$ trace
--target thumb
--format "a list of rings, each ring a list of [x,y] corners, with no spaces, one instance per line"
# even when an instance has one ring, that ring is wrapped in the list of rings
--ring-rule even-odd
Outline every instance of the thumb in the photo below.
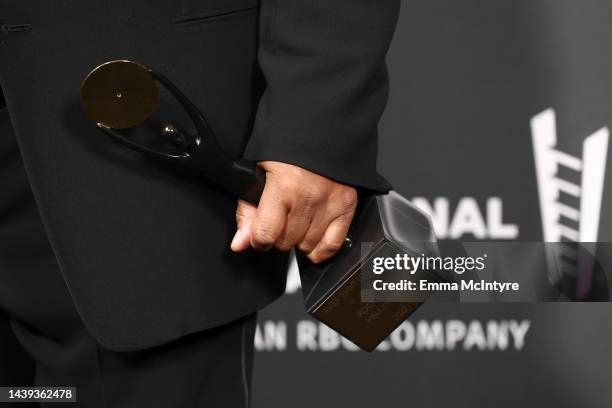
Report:
[[[231,250],[235,252],[240,252],[246,250],[250,245],[252,225],[256,214],[257,208],[243,200],[238,200],[238,203],[236,211],[237,230],[231,242]]]

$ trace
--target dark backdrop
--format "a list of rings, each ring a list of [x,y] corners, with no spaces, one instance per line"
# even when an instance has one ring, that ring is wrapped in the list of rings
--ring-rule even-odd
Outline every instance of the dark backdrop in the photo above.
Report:
[[[392,83],[390,101],[381,124],[380,168],[399,192],[425,208],[432,207],[438,232],[445,239],[543,240],[543,231],[530,124],[535,115],[551,108],[556,114],[557,149],[582,159],[582,143],[591,133],[612,125],[612,2],[603,0],[404,0],[399,24],[388,59]],[[405,325],[390,350],[367,353],[351,351],[317,327],[308,324],[299,292],[288,294],[261,314],[254,389],[254,408],[295,407],[507,407],[612,407],[612,306],[608,304],[439,304],[423,306]],[[607,165],[599,226],[599,241],[612,241],[610,169]],[[523,344],[516,344],[511,337],[489,331],[511,323],[528,325]],[[449,328],[463,325],[470,333],[461,341],[449,344]],[[304,346],[304,335],[315,327],[317,344]],[[437,324],[442,330],[427,341]],[[485,336],[486,347],[477,341]]]

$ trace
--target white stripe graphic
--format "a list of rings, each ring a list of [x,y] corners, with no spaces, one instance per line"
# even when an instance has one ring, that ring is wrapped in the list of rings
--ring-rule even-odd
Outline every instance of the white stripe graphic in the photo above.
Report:
[[[563,238],[579,242],[593,242],[597,241],[605,172],[609,133],[608,127],[604,127],[587,137],[583,144],[582,159],[557,149],[557,141],[556,120],[554,110],[550,108],[533,117],[531,121],[532,139],[534,151],[544,238],[545,242],[558,242]],[[581,179],[580,186],[560,177],[558,172],[560,165],[580,173]],[[560,192],[576,197],[580,199],[580,208],[574,208],[567,204],[558,202]],[[579,231],[572,226],[563,225],[560,216],[579,222]]]
[[[583,143],[582,157],[579,158],[557,149],[556,119],[554,110],[550,108],[533,117],[531,121],[532,139],[534,152],[544,240],[546,242],[557,242],[564,241],[579,242],[582,248],[594,254],[594,244],[597,240],[605,173],[609,134],[608,128],[604,127],[587,137]],[[564,272],[574,273],[578,270],[582,273],[588,273],[576,251],[561,247],[556,251],[547,250],[547,259],[549,266],[549,278],[553,284],[562,281]],[[559,176],[559,167],[568,168],[580,174],[580,186]],[[561,192],[579,199],[579,208],[575,208],[568,204],[559,202]],[[578,294],[587,294],[590,289],[590,278],[578,280]],[[576,225],[566,225],[564,218]]]

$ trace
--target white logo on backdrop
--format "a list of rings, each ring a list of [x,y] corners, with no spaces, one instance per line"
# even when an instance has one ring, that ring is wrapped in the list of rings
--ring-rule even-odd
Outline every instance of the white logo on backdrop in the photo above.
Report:
[[[554,110],[549,108],[533,117],[531,121],[532,140],[534,152],[544,242],[561,242],[578,243],[583,248],[594,254],[598,234],[608,146],[609,132],[608,127],[602,127],[584,139],[581,158],[557,148],[556,116]],[[579,269],[584,274],[589,273],[592,267],[584,264],[584,259],[578,255],[576,246],[564,245],[556,248],[547,248],[546,254],[547,258],[549,280],[554,284],[562,282],[565,274],[575,275]],[[580,279],[578,289],[579,294],[586,294],[590,288],[589,279]]]
[[[506,240],[518,238],[519,232],[518,225],[504,222],[503,209],[503,200],[499,197],[488,197],[482,204],[475,197],[462,197],[452,212],[450,199],[444,197],[437,197],[431,201],[423,197],[416,197],[411,200],[414,205],[430,215],[437,239],[460,239],[466,236],[472,236],[476,239],[491,239]]]
[[[377,351],[437,351],[470,350],[487,351],[522,350],[531,324],[529,320],[502,319],[498,320],[471,320],[467,321],[455,319],[441,320],[433,320],[405,321],[385,340],[377,347]],[[255,348],[260,351],[286,351],[290,342],[295,345],[295,349],[302,352],[317,351],[335,351],[339,350],[356,351],[358,347],[322,323],[310,320],[299,320],[290,331],[286,321],[274,321],[268,320],[259,323],[255,337]]]
[[[577,242],[597,242],[609,136],[608,127],[603,127],[584,139],[582,157],[578,157],[558,149],[555,113],[553,109],[548,109],[533,117],[531,121],[532,139],[535,159],[544,241],[555,242],[566,240]],[[578,204],[573,206],[567,203],[560,202],[561,192],[573,198]],[[563,176],[562,168],[576,174],[580,184]]]

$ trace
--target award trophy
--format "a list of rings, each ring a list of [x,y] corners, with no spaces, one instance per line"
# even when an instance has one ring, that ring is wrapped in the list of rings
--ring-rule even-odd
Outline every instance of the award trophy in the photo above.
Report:
[[[255,164],[244,159],[231,157],[222,150],[204,116],[192,102],[171,82],[157,71],[126,59],[106,62],[92,70],[82,83],[81,100],[84,111],[104,133],[116,141],[155,160],[189,169],[202,178],[220,186],[236,196],[257,205],[265,183],[265,172]],[[361,199],[345,245],[330,261],[315,265],[298,252],[297,257],[306,309],[309,314],[321,321],[365,350],[371,351],[426,300],[378,302],[362,301],[362,274],[373,257],[388,253],[405,253],[416,256],[437,254],[437,246],[429,218],[399,194],[392,192],[385,195],[372,195]],[[155,110],[159,99],[159,83],[180,103],[195,127],[195,134],[189,134],[170,121],[160,129],[160,134],[174,146],[175,150],[159,150],[133,140],[119,131],[142,124]]]

